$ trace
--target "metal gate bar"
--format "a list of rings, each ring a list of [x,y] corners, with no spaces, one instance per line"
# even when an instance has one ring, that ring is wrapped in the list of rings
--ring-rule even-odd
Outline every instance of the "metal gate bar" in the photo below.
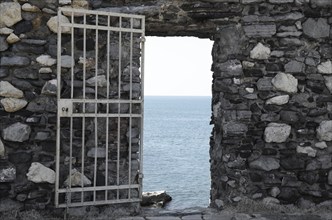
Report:
[[[63,23],[59,18],[58,23],[57,73],[58,89],[57,95],[58,101],[56,164],[55,207],[72,207],[76,206],[109,204],[131,202],[137,202],[141,200],[142,188],[143,112],[144,94],[143,90],[144,50],[144,41],[145,21],[144,16],[64,8],[60,8],[58,12],[58,18],[64,13],[70,18],[68,23]],[[135,60],[140,66],[140,90],[138,95],[133,96],[133,49],[136,43],[140,44],[141,61]],[[129,43],[129,82],[124,83],[125,78],[122,74],[126,67],[123,62],[123,51]],[[138,121],[139,136],[138,147],[134,152],[132,138],[133,120]],[[87,78],[92,79],[91,72],[91,66],[87,67],[87,59],[92,59],[94,63],[94,88],[87,84]],[[94,33],[95,44],[93,52],[87,52],[88,33]],[[62,56],[69,52],[71,67],[62,67]],[[106,95],[102,96],[104,85],[98,85],[98,76],[106,77]],[[70,28],[70,41],[62,40],[62,29]],[[112,52],[110,47],[112,43],[118,45],[118,58],[111,57]],[[75,46],[76,39],[80,37],[82,32],[82,52],[78,51]],[[118,66],[117,80],[111,77],[111,65]],[[82,55],[82,69],[81,73],[75,60],[78,60],[77,53]],[[114,96],[109,92],[116,81],[118,94]],[[99,47],[104,44],[99,40],[106,36],[106,51]],[[116,170],[108,163],[113,163],[112,155],[116,155]],[[104,175],[104,183],[102,186],[97,180],[99,175]],[[105,159],[97,155],[105,148]],[[133,105],[139,105],[139,112],[133,112]],[[117,104],[117,112],[110,112],[111,107]],[[123,113],[121,107],[128,104],[128,110]],[[78,82],[77,76],[82,73],[82,81]],[[136,158],[138,166],[133,167],[132,163]],[[89,159],[89,154],[94,151],[93,160]],[[69,145],[69,152],[61,148]],[[111,150],[116,143],[116,154]],[[93,135],[93,147],[90,146],[92,142],[89,136]],[[129,84],[129,91],[125,90],[126,83]],[[132,158],[132,153],[138,153],[137,157]],[[93,128],[92,134],[86,127]],[[136,39],[141,38],[140,42],[134,40],[134,34]],[[102,65],[106,58],[106,68]],[[69,96],[65,95],[69,87]],[[128,131],[123,133],[123,127]],[[127,136],[127,142],[122,138]],[[123,150],[128,153],[123,156]],[[67,138],[65,133],[70,132]],[[95,58],[90,58],[93,53]],[[94,94],[94,98],[88,94]],[[102,127],[105,122],[105,129]],[[78,175],[79,180],[75,181]],[[104,75],[99,74],[104,71]],[[112,124],[116,125],[116,130]],[[127,172],[123,168],[127,167]],[[132,175],[137,175],[134,179]],[[112,178],[116,179],[114,183]],[[102,21],[106,19],[106,23]]]

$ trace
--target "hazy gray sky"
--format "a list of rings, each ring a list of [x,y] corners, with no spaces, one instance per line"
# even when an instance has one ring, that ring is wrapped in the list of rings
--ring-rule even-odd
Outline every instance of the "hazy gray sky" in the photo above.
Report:
[[[145,95],[166,96],[211,96],[212,71],[210,71],[212,62],[211,54],[213,42],[207,39],[202,39],[191,37],[146,37],[145,58]]]

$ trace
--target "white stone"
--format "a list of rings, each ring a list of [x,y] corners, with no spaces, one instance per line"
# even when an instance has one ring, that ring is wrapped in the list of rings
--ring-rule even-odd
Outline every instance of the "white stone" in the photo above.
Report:
[[[47,25],[52,32],[57,33],[58,27],[58,16],[53,16],[55,17],[52,17],[48,20]],[[65,16],[64,15],[60,15],[60,19],[61,23],[68,24],[70,23],[69,19]],[[71,28],[69,27],[62,27],[61,32],[62,33],[66,34],[67,33],[71,33]]]
[[[1,17],[0,22],[0,27],[6,27],[4,26],[10,27],[14,25],[18,22],[22,20],[21,11],[21,6],[19,3],[15,2],[3,2],[5,3],[0,3],[0,13]]]
[[[92,77],[87,80],[86,83],[89,86],[93,86],[91,87],[95,86],[95,83],[97,83],[97,86],[100,87],[106,87],[107,85],[107,81],[105,75],[100,75],[96,77]]]
[[[8,82],[6,81],[0,81],[0,96],[11,98],[22,98],[24,95],[22,91],[16,88]]]
[[[45,83],[42,89],[41,94],[46,95],[56,95],[57,93],[57,79],[52,79],[54,80],[50,80]]]
[[[274,97],[273,97],[267,100],[266,103],[267,104],[283,105],[287,103],[288,103],[289,99],[289,95],[282,95]]]
[[[243,61],[242,64],[243,68],[253,68],[255,65],[255,63],[247,61]]]
[[[281,123],[269,123],[267,127],[265,128],[264,135],[265,141],[269,143],[273,142],[277,143],[281,143],[286,141],[289,136],[291,132],[291,126]]]
[[[71,1],[73,0],[59,0],[59,4],[64,5],[71,4]]]
[[[3,143],[0,138],[0,158],[4,157],[5,155],[5,148]]]
[[[85,62],[85,66],[87,69],[95,67],[95,59],[93,58],[88,58],[84,59],[83,57],[80,57],[78,63],[84,65]]]
[[[8,35],[14,32],[14,30],[6,27],[2,28],[0,28],[0,34],[3,35]]]
[[[255,59],[264,60],[269,58],[271,53],[271,52],[270,48],[265,46],[261,43],[258,43],[250,52],[250,58]]]
[[[6,39],[9,44],[13,44],[21,40],[20,39],[17,35],[16,35],[13,33],[12,33],[6,38],[8,39]]]
[[[239,78],[233,78],[233,83],[237,85],[241,85],[242,83],[241,79]]]
[[[39,12],[40,10],[39,8],[28,3],[26,3],[22,5],[22,10],[28,12]]]
[[[297,29],[300,30],[302,30],[302,25],[301,21],[297,21],[295,24]]]
[[[298,81],[295,77],[290,74],[282,73],[278,73],[271,81],[274,87],[278,90],[290,93],[296,93],[297,91]]]
[[[82,186],[82,182],[83,182],[83,186],[91,185],[91,181],[84,175],[83,175],[75,169],[72,169],[71,176],[71,177],[69,180],[69,176],[65,181],[64,184],[65,186],[69,186],[70,179],[71,179],[71,186]]]
[[[297,146],[297,153],[301,153],[306,154],[311,157],[316,157],[317,151],[318,150],[312,149],[314,148],[307,146],[309,147],[305,147]]]
[[[13,98],[3,98],[5,99],[1,99],[1,101],[0,101],[6,112],[15,112],[20,110],[26,106],[28,102],[25,100]]]
[[[321,141],[323,142],[319,142],[315,143],[315,147],[320,149],[324,149],[328,147],[325,141]]]
[[[321,141],[332,141],[332,120],[324,120],[326,121],[322,121],[316,131],[317,133],[317,138]]]
[[[51,58],[51,56],[49,55],[42,55],[38,57],[37,56],[36,60],[38,63],[44,66],[51,66],[55,64],[56,64],[56,59]]]
[[[324,76],[325,84],[328,89],[331,94],[332,92],[332,76]]]
[[[39,73],[44,74],[52,73],[52,69],[48,67],[43,67],[39,69]]]
[[[74,65],[75,61],[74,60],[71,56],[67,55],[63,55],[62,57],[61,55],[61,67],[66,68],[70,68]]]
[[[16,142],[23,142],[29,139],[30,133],[31,133],[31,129],[29,125],[23,124],[19,122],[18,122],[6,127],[3,131],[3,139],[6,140]]]
[[[43,183],[48,182],[46,183],[54,184],[55,182],[55,172],[51,169],[37,162],[33,162],[30,167],[28,172],[26,175],[29,181],[31,181],[35,183]]]
[[[317,66],[318,72],[324,74],[332,74],[332,62],[331,60],[327,60],[329,61],[323,62]]]
[[[249,93],[253,93],[254,92],[254,88],[245,88],[245,90]]]

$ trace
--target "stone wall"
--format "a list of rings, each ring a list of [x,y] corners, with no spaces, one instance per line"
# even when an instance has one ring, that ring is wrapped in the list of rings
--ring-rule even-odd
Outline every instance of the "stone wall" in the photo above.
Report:
[[[235,204],[245,197],[271,203],[310,205],[332,199],[332,77],[332,4],[330,0],[245,0],[157,1],[97,0],[81,1],[77,0],[72,2],[72,7],[118,12],[142,14],[146,16],[146,35],[165,36],[193,36],[211,39],[215,41],[212,51],[213,62],[212,121],[214,125],[211,140],[211,206],[221,208],[224,203]],[[32,162],[37,162],[54,171],[54,164],[57,106],[54,89],[56,49],[56,35],[47,23],[56,13],[59,3],[71,2],[64,0],[26,0],[18,1],[6,0],[1,2],[0,37],[1,65],[0,76],[0,95],[1,99],[0,120],[1,139],[0,146],[0,195],[20,202],[26,205],[37,204],[42,208],[53,203],[52,197],[54,188],[52,178],[46,183],[36,183],[28,179],[27,174]],[[43,55],[48,55],[46,64],[41,63],[37,58]]]

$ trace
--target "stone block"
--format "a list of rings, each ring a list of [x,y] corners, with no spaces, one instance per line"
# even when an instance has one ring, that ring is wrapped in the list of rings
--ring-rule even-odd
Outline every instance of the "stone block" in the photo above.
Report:
[[[258,43],[250,52],[250,58],[255,59],[264,60],[269,58],[271,53],[271,52],[270,48],[266,46],[261,43]]]
[[[321,141],[332,141],[332,122],[331,120],[329,121],[322,121],[316,131],[317,133],[317,138]]]
[[[276,26],[275,24],[267,25],[260,25],[256,24],[258,25],[248,25],[243,27],[244,29],[245,34],[249,37],[262,37],[266,38],[271,37],[275,34],[276,34]]]
[[[21,6],[19,3],[15,2],[2,2],[4,3],[0,3],[0,15],[1,13],[0,27],[4,27],[5,26],[10,27],[22,20],[21,11]]]
[[[30,167],[29,170],[30,171],[26,174],[29,181],[31,181],[35,183],[43,183],[48,182],[46,183],[54,184],[55,182],[55,172],[51,169],[47,167],[46,167],[42,164],[37,162],[33,162]]]
[[[283,95],[279,96],[273,97],[267,100],[266,103],[267,104],[283,105],[288,103],[289,99],[289,95]]]
[[[312,18],[308,18],[303,24],[303,30],[304,34],[312,38],[317,39],[329,37],[330,31],[330,26],[327,22],[327,19],[321,18],[317,19],[319,20],[315,20]]]
[[[279,169],[280,165],[279,160],[274,158],[265,156],[262,156],[255,160],[249,163],[250,168],[255,169],[261,170],[268,171]]]
[[[222,63],[217,63],[215,67],[217,72],[221,72],[221,77],[229,77],[240,76],[243,74],[243,70],[241,62],[238,60],[229,60],[229,61]]]
[[[0,160],[0,183],[11,182],[13,182],[16,178],[16,167],[14,165],[7,161],[4,161]]]
[[[285,67],[285,72],[288,73],[304,73],[305,69],[305,64],[301,62],[293,60],[294,61],[291,61],[286,64],[285,63],[284,69]]]
[[[285,142],[289,136],[291,132],[291,126],[287,125],[288,124],[276,123],[269,123],[264,132],[264,138],[266,142],[271,143],[271,142],[280,143]]]
[[[242,123],[236,122],[230,122],[225,124],[224,125],[223,133],[225,137],[232,136],[241,136],[245,134],[248,130],[248,126]]]
[[[29,125],[23,124],[19,122],[16,123],[11,125],[3,130],[3,139],[8,141],[19,142],[23,142],[29,139],[30,133],[31,133],[31,129]]]
[[[0,61],[0,66],[11,66],[9,67],[18,66],[26,66],[30,65],[30,59],[26,57],[18,56],[7,57],[3,56]]]
[[[13,98],[4,98],[3,100],[2,98],[0,102],[4,108],[6,112],[15,112],[20,110],[26,106],[28,102],[25,100]]]
[[[317,68],[319,73],[326,74],[332,74],[332,62],[331,60],[327,60],[329,61],[323,62],[320,64],[319,64]]]
[[[295,77],[290,74],[280,73],[278,73],[271,81],[275,88],[278,90],[290,93],[296,93],[297,91],[298,81]]]
[[[47,25],[49,28],[53,33],[57,33],[58,27],[58,16],[53,16],[55,17],[52,17],[48,20]],[[70,23],[69,19],[65,16],[61,15],[60,18],[60,22],[63,23],[68,24]],[[62,33],[66,34],[71,33],[71,31],[70,27],[62,27],[61,32]]]

